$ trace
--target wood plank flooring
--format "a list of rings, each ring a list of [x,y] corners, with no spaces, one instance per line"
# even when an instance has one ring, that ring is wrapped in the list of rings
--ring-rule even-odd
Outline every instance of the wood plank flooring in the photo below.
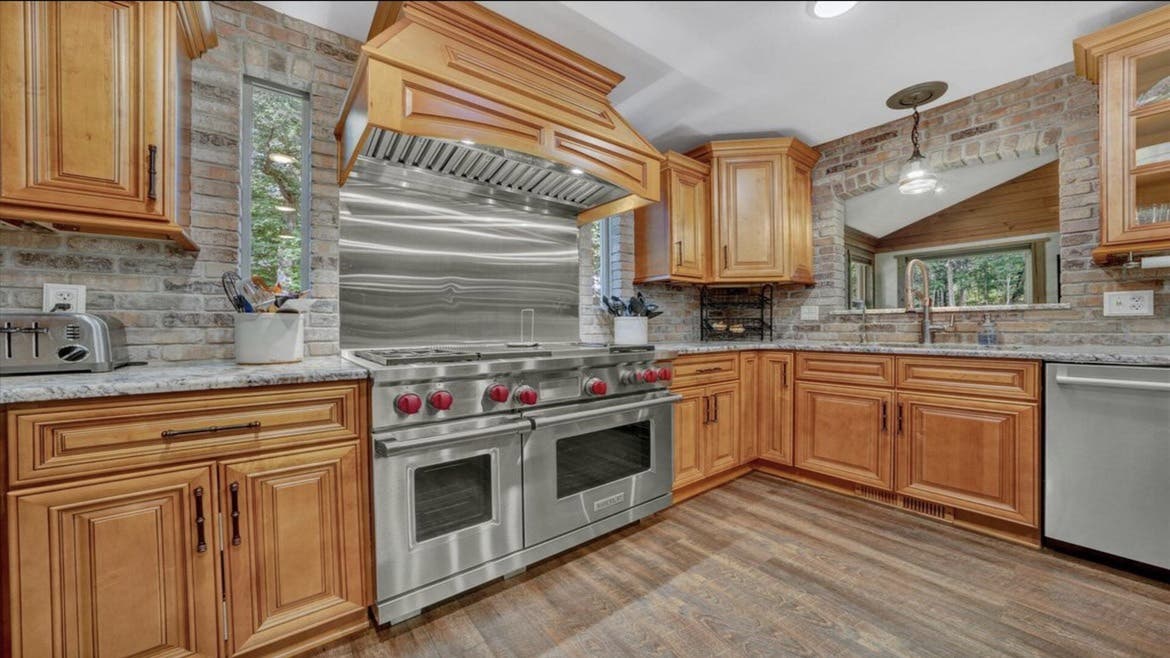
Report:
[[[868,655],[891,656],[1170,656],[1170,586],[1050,552],[1035,551],[859,500],[755,473],[671,508],[651,518],[530,568],[520,578],[489,584],[401,625],[375,630],[323,648],[315,655],[336,658],[351,656],[683,656]]]

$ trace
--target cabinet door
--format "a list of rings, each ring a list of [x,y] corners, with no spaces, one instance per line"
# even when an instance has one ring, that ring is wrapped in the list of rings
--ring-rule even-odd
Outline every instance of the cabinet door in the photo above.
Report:
[[[211,465],[69,484],[60,489],[9,495],[12,656],[28,658],[47,656],[217,656],[219,649],[220,597],[217,590],[218,554],[212,531],[216,498]]]
[[[279,643],[302,639],[297,633],[311,632],[325,624],[364,617],[366,603],[363,543],[369,542],[368,528],[363,517],[359,483],[368,476],[361,466],[359,441],[332,447],[302,451],[256,459],[225,462],[221,466],[221,491],[224,513],[225,578],[229,605],[229,655],[236,655],[275,650]]]
[[[739,420],[740,424],[740,446],[739,463],[744,464],[752,461],[759,456],[760,417],[758,409],[761,398],[759,391],[759,352],[741,352],[740,357],[740,378],[739,382],[740,400]]]
[[[702,479],[704,462],[703,449],[707,418],[707,401],[704,388],[695,388],[676,390],[683,398],[674,404],[674,477],[673,488],[677,489],[691,483]]]
[[[165,114],[164,81],[168,42],[166,26],[168,3],[142,2],[9,2],[0,12],[0,30],[7,45],[0,46],[0,69],[5,79],[0,104],[0,127],[3,131],[2,199],[50,208],[162,219]],[[153,146],[156,173],[152,185],[149,153]]]
[[[794,465],[800,468],[871,486],[889,490],[893,488],[892,458],[893,454],[890,415],[893,399],[893,392],[830,384],[796,382],[795,418],[796,424]]]
[[[734,467],[739,464],[740,442],[739,429],[740,399],[738,382],[707,387],[706,391],[710,408],[705,440],[706,446],[706,460],[704,468],[704,475],[710,476]]]
[[[923,394],[898,393],[897,462],[896,488],[899,493],[1035,526],[1037,519],[1039,429],[1037,419],[1037,404],[957,398]]]
[[[764,352],[760,364],[759,406],[759,435],[760,457],[780,464],[793,465],[793,396],[792,392],[793,372],[793,355],[789,353],[774,353]]]
[[[716,280],[756,279],[778,279],[786,276],[785,238],[781,224],[782,156],[721,157],[715,159],[714,179],[718,187],[716,216],[717,240],[714,271]]]
[[[706,274],[706,260],[709,217],[708,182],[704,177],[682,170],[671,170],[670,185],[671,264],[670,272],[675,278],[703,280]]]

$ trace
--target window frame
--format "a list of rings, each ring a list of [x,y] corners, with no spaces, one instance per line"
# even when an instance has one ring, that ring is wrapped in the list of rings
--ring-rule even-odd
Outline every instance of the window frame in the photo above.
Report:
[[[253,93],[257,87],[278,93],[282,93],[302,99],[302,116],[303,136],[301,146],[301,191],[298,210],[301,239],[301,287],[306,290],[311,287],[311,228],[312,164],[311,157],[312,123],[311,93],[245,75],[242,82],[241,99],[240,181],[240,209],[239,268],[241,277],[247,280],[251,278],[252,252],[252,196],[251,181],[253,148],[252,135],[254,127],[254,108]]]
[[[617,293],[613,292],[619,289],[613,279],[613,232],[619,216],[613,216],[597,220],[594,224],[599,233],[597,260],[599,264],[596,271],[600,285],[598,292],[599,299],[607,299]]]
[[[1028,278],[1024,282],[1025,299],[1017,302],[1003,302],[1008,305],[1019,304],[1042,304],[1046,298],[1046,249],[1044,240],[1029,240],[1027,241],[988,245],[976,247],[914,253],[904,253],[896,258],[898,274],[905,272],[906,264],[913,259],[919,259],[925,261],[944,258],[969,257],[1008,252],[1026,252],[1028,260],[1026,269]],[[897,278],[897,300],[900,307],[905,305],[906,294],[904,277]],[[970,305],[970,308],[979,308],[988,304]]]

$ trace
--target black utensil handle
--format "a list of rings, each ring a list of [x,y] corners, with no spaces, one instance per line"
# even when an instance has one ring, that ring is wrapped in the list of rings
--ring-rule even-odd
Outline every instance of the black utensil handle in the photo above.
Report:
[[[193,492],[195,504],[195,519],[197,534],[197,544],[196,551],[200,553],[207,551],[207,545],[205,535],[205,520],[203,508],[203,495],[204,491],[202,487],[196,487]]]
[[[239,488],[238,482],[234,482],[229,485],[231,510],[230,511],[232,529],[232,537],[231,542],[233,546],[239,546],[242,542],[239,530],[239,520],[240,516],[238,496]]]
[[[156,164],[158,147],[153,144],[148,145],[148,190],[147,195],[148,199],[153,200],[157,199],[156,182],[156,177],[157,173]]]
[[[244,429],[258,429],[262,426],[260,421],[253,421],[248,423],[219,426],[212,426],[201,428],[182,430],[165,430],[161,432],[161,437],[166,439],[195,434],[214,433],[225,431]]]

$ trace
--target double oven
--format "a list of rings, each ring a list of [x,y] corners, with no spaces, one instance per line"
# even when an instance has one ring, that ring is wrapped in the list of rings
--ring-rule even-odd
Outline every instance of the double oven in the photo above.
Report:
[[[416,614],[422,607],[499,576],[522,570],[527,565],[668,506],[672,479],[672,403],[678,398],[663,389],[629,396],[565,404],[375,434],[374,485],[378,563],[378,621],[391,624]]]

